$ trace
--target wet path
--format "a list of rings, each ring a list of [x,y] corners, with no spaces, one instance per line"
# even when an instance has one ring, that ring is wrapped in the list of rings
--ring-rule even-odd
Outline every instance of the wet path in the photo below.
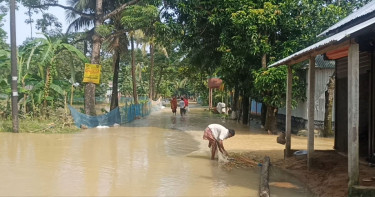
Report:
[[[200,140],[203,128],[213,122],[221,123],[221,120],[214,116],[209,115],[201,109],[192,109],[186,117],[174,116],[167,110],[152,113],[149,117],[135,121],[125,127],[121,127],[102,129],[91,129],[75,134],[22,134],[0,133],[0,196],[7,196],[257,196],[259,184],[258,168],[244,170],[238,169],[227,171],[221,168],[217,161],[210,160],[206,141]],[[281,173],[276,173],[276,181],[287,180],[301,189],[288,189],[271,186],[272,196],[307,196],[304,190],[297,181]],[[244,126],[231,122],[233,128],[239,128]]]

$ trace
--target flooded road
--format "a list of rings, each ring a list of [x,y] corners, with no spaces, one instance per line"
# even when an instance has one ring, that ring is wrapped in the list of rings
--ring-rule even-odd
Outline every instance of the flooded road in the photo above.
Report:
[[[0,196],[7,196],[257,196],[259,185],[259,168],[226,170],[220,167],[217,161],[210,160],[206,141],[201,140],[204,128],[211,123],[220,123],[235,129],[241,128],[246,129],[242,124],[224,122],[219,118],[206,112],[201,108],[192,108],[186,117],[173,116],[169,109],[153,112],[150,116],[135,121],[123,127],[88,129],[76,134],[26,134],[0,133]],[[301,184],[296,180],[286,174],[275,170],[271,175],[271,192],[272,196],[310,196]]]

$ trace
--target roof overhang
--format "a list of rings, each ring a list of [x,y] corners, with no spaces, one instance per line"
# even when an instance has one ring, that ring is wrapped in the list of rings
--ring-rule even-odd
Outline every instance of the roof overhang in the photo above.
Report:
[[[375,6],[375,2],[374,0],[370,2],[352,13],[340,21],[330,27],[318,35],[319,36],[330,34],[330,32],[333,32],[338,29],[356,20],[360,20],[367,17],[371,18],[374,16]]]
[[[350,28],[325,39],[302,50],[295,53],[270,65],[267,67],[273,67],[283,65],[292,65],[308,59],[311,57],[315,57],[316,55],[323,54],[327,52],[335,49],[349,46],[352,41],[351,39],[353,34],[354,34],[374,24],[375,24],[375,17],[364,22]]]

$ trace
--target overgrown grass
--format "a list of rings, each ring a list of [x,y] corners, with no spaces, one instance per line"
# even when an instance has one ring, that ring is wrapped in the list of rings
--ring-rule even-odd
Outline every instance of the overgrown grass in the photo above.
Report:
[[[63,119],[53,118],[44,120],[40,119],[33,119],[28,118],[24,119],[18,119],[19,121],[19,132],[22,133],[72,133],[79,132],[82,130],[78,128],[77,128],[71,120],[67,118],[65,120]],[[0,132],[13,132],[12,120],[1,120],[0,118]]]

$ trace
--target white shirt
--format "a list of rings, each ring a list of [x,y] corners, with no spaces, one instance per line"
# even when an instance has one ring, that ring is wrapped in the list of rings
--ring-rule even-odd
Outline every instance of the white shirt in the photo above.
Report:
[[[184,108],[185,104],[186,103],[182,100],[179,101],[179,106],[180,108]]]
[[[223,126],[219,124],[211,124],[207,126],[209,127],[212,132],[213,137],[218,141],[220,140],[224,140],[224,139],[228,138],[229,134],[229,130]]]

